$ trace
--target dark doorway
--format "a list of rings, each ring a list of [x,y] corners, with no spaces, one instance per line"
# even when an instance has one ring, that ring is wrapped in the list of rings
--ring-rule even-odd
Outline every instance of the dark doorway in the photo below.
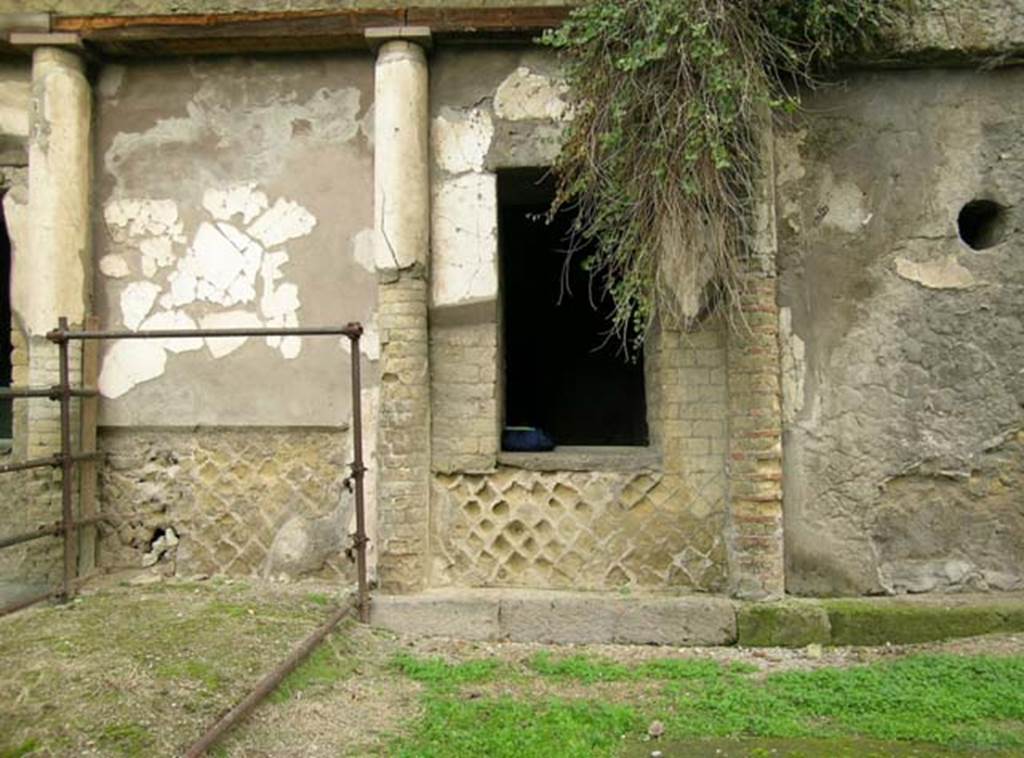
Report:
[[[573,214],[562,212],[549,224],[544,219],[554,196],[554,183],[540,170],[514,170],[498,174],[499,223],[505,362],[505,426],[532,426],[545,430],[557,445],[648,445],[648,437],[642,353],[627,361],[615,339],[606,339],[610,302],[581,266],[589,251],[578,248],[566,266]]]
[[[10,289],[11,265],[11,248],[5,220],[0,210],[0,386],[10,386],[12,378],[12,368],[11,355],[12,351],[11,336],[12,325]],[[8,399],[0,399],[0,440],[10,440],[12,436],[12,401]]]

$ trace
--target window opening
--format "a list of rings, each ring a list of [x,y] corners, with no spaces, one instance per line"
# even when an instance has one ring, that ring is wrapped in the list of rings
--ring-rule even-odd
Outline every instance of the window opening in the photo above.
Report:
[[[606,339],[611,304],[581,265],[589,253],[585,246],[577,250],[566,264],[574,215],[569,211],[562,212],[548,225],[545,217],[555,193],[554,183],[543,169],[501,171],[498,177],[499,223],[505,375],[505,427],[535,427],[545,432],[557,446],[647,446],[648,434],[642,352],[627,361],[616,339]]]

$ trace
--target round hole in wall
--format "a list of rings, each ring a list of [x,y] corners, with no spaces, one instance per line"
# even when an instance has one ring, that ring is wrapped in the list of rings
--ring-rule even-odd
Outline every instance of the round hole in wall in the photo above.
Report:
[[[959,214],[957,221],[959,236],[968,246],[975,250],[982,250],[993,247],[1003,241],[1005,234],[1005,208],[995,201],[979,199],[971,201],[964,205]]]

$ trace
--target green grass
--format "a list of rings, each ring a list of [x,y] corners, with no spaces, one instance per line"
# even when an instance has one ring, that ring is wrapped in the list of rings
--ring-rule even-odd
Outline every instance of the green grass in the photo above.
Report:
[[[556,658],[544,651],[533,656],[528,664],[531,669],[542,676],[576,680],[584,683],[659,680],[714,679],[728,673],[742,674],[755,672],[757,668],[748,664],[736,663],[726,669],[714,661],[687,659],[652,659],[632,667],[602,658],[577,655]]]
[[[38,740],[34,738],[30,738],[19,745],[9,748],[0,748],[0,758],[20,758],[23,756],[28,755],[37,750],[40,746]]]
[[[270,694],[269,701],[277,703],[285,702],[300,693],[306,693],[327,688],[332,684],[348,677],[354,672],[357,666],[357,661],[345,651],[337,649],[333,643],[325,643],[319,647]]]
[[[316,592],[306,594],[306,598],[309,602],[319,606],[327,606],[330,602],[330,598],[326,595],[322,593],[314,593]]]
[[[636,732],[641,726],[638,715],[632,708],[604,703],[552,699],[529,703],[509,698],[466,700],[440,695],[435,692],[426,696],[424,713],[413,736],[396,744],[387,754],[421,758],[448,756],[487,756],[491,758],[515,758],[561,756],[566,758],[614,755],[626,735]]]
[[[671,739],[696,737],[833,738],[863,737],[892,742],[909,742],[967,748],[1024,748],[1024,657],[925,655],[852,668],[778,673],[760,680],[744,675],[757,669],[748,665],[725,667],[715,661],[662,659],[631,665],[580,655],[557,657],[540,652],[526,662],[526,673],[509,670],[492,661],[471,661],[459,664],[401,655],[392,663],[401,673],[425,684],[424,712],[409,736],[395,743],[392,753],[407,756],[477,756],[613,755],[626,745],[637,745],[651,720],[662,720]],[[480,697],[460,691],[461,685],[492,680],[500,674],[516,676],[527,685],[531,678],[609,684],[598,700],[525,700],[508,697]],[[661,684],[648,696],[624,690],[616,698],[615,683],[657,681]]]
[[[406,676],[425,685],[431,690],[448,691],[464,684],[492,681],[499,673],[502,667],[497,661],[476,660],[458,664],[450,664],[439,658],[421,659],[402,652],[393,658],[391,664],[394,669]]]
[[[153,740],[148,730],[140,724],[134,723],[118,723],[105,726],[95,732],[97,745],[109,753],[130,756],[141,756],[147,754]]]
[[[1024,658],[961,657],[945,656],[917,656],[889,663],[843,669],[822,669],[812,672],[789,672],[776,674],[759,683],[738,680],[730,683],[711,682],[699,692],[674,692],[669,704],[668,722],[676,735],[799,737],[864,736],[887,740],[916,741],[950,745],[998,747],[1024,747],[1019,727],[1024,718]]]
[[[211,692],[216,692],[224,686],[224,676],[211,663],[198,659],[182,661],[176,661],[157,666],[156,675],[161,678],[170,679],[190,679],[200,683]]]

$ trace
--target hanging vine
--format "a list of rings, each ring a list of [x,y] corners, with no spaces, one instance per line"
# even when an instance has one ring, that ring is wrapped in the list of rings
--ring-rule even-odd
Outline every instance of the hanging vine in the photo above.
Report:
[[[749,230],[760,137],[773,112],[796,110],[798,85],[812,83],[814,74],[842,57],[871,46],[899,11],[903,0],[595,0],[576,9],[562,26],[543,35],[542,42],[562,53],[575,115],[555,171],[559,186],[552,213],[570,206],[577,213],[574,231],[578,245],[588,247],[582,265],[613,303],[610,331],[628,350],[641,344],[655,316],[684,329],[710,309],[730,313],[739,291],[742,256]]]

